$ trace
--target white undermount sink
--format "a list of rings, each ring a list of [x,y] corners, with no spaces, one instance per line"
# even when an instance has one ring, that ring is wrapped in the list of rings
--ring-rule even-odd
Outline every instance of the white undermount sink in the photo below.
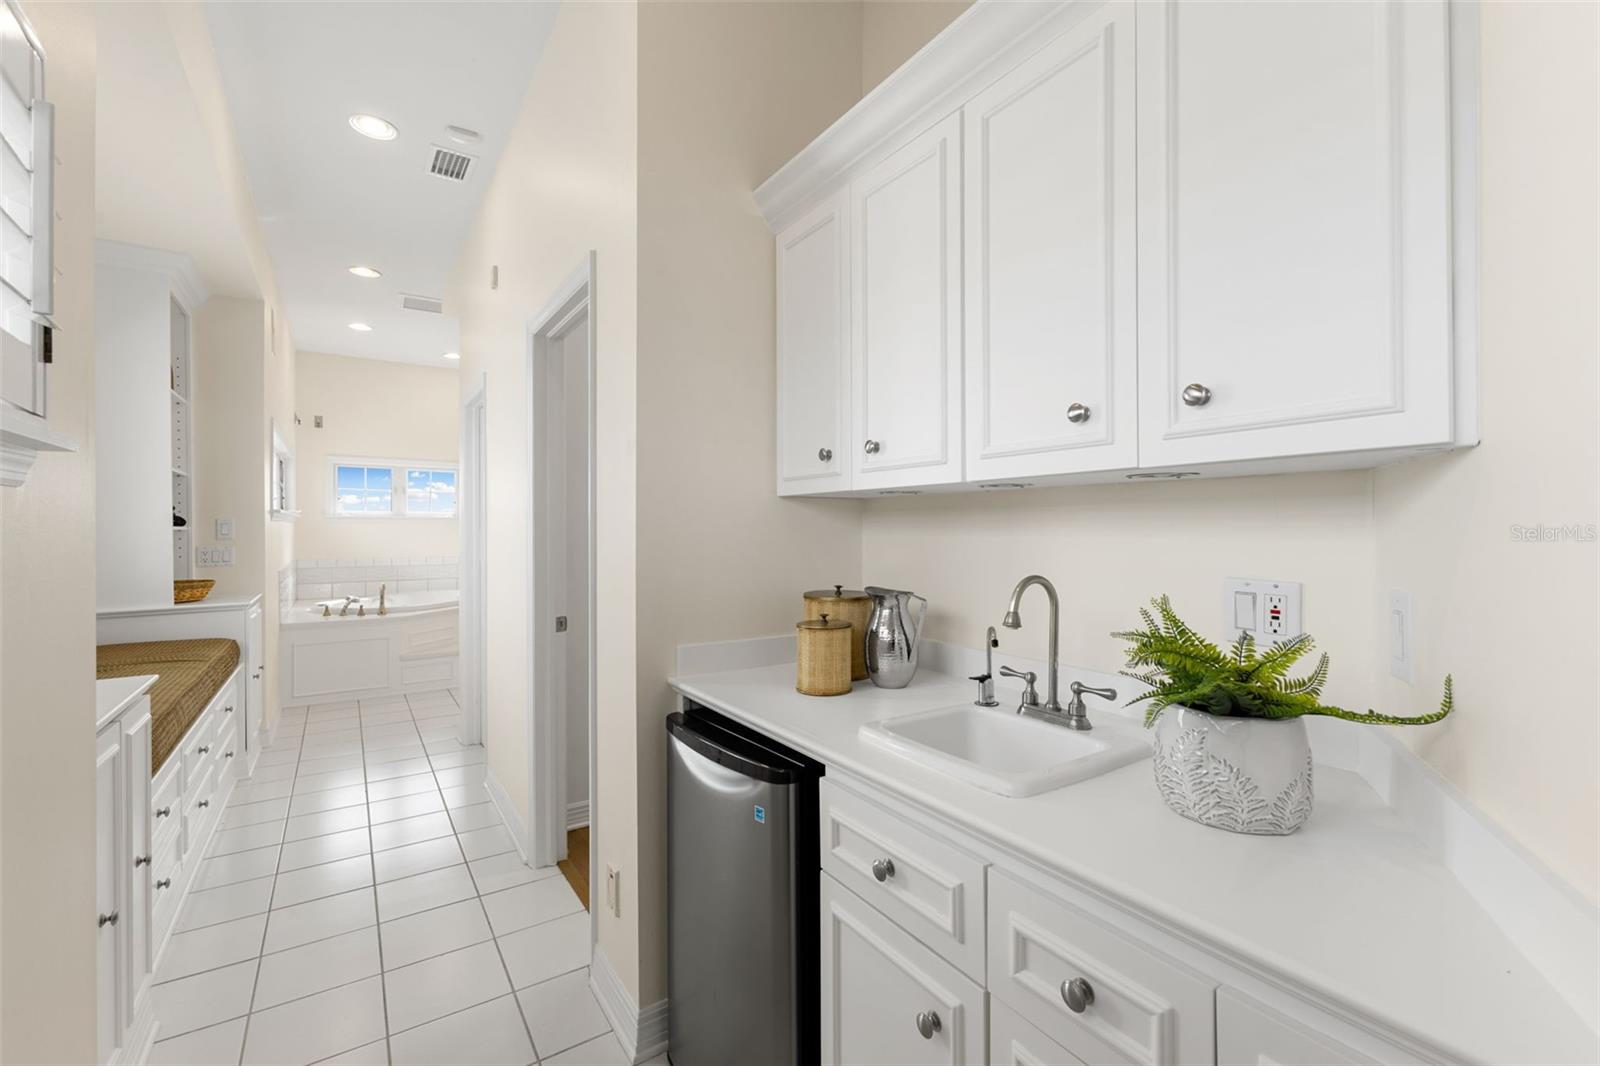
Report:
[[[1077,731],[1014,713],[1014,708],[984,708],[966,703],[863,724],[859,731],[863,739],[907,759],[990,792],[1011,797],[1027,797],[1090,778],[1147,757],[1151,747],[1136,725],[1102,714],[1089,732]]]

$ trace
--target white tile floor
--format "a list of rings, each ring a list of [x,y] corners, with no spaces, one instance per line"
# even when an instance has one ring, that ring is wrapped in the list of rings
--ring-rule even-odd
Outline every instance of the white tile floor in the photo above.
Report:
[[[154,993],[160,1031],[151,1062],[159,1064],[531,1064],[622,1064],[624,1055],[588,985],[588,915],[558,871],[525,867],[484,791],[484,749],[457,743],[459,707],[450,693],[285,710],[275,745],[262,753],[255,775],[237,785],[158,968]]]

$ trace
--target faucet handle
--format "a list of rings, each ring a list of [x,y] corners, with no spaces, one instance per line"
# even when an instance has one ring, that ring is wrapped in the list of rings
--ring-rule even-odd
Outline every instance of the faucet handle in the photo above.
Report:
[[[1021,679],[1025,682],[1025,690],[1022,697],[1022,706],[1039,706],[1039,699],[1035,685],[1037,674],[1031,671],[1019,671],[1007,665],[1001,665],[999,672],[1003,676]]]
[[[1118,697],[1116,690],[1111,688],[1098,688],[1085,685],[1077,681],[1070,683],[1069,690],[1073,696],[1078,697],[1085,693],[1109,700],[1114,700]]]

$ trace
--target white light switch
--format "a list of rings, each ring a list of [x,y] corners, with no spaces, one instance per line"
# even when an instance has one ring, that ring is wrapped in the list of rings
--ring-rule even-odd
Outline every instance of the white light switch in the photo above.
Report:
[[[1411,594],[1402,590],[1391,590],[1389,600],[1388,626],[1389,632],[1389,664],[1391,676],[1409,683],[1414,681],[1415,672],[1413,626],[1413,604]]]
[[[1303,632],[1302,611],[1303,586],[1297,582],[1256,579],[1225,578],[1223,584],[1223,615],[1229,641],[1236,638],[1241,631],[1251,632],[1259,644],[1264,645],[1298,636]]]
[[[1235,591],[1233,595],[1234,605],[1234,616],[1233,625],[1235,630],[1253,630],[1257,629],[1256,597],[1255,593],[1246,591]]]
[[[231,539],[233,536],[233,523],[231,518],[217,518],[215,521],[216,539]]]

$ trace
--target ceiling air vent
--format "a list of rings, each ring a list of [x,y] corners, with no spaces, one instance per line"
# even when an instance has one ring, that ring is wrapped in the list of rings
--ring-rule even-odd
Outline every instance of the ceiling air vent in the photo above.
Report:
[[[446,180],[458,182],[465,180],[474,161],[475,157],[435,145],[433,149],[433,156],[429,171],[432,175]]]
[[[438,298],[406,294],[402,294],[402,307],[407,310],[419,311],[437,314],[442,313],[442,300]]]

